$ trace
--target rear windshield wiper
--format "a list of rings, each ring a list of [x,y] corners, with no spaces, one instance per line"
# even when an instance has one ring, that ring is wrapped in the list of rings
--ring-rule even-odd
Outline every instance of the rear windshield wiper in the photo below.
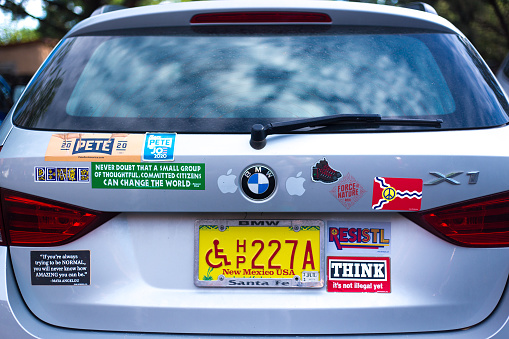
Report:
[[[266,137],[271,134],[286,133],[294,131],[299,129],[308,127],[327,126],[337,124],[362,124],[408,126],[426,126],[440,128],[443,121],[442,119],[415,119],[393,118],[383,118],[378,114],[363,114],[359,115],[347,114],[336,114],[338,115],[325,116],[313,118],[293,120],[286,122],[282,122],[270,123],[266,125],[254,124],[251,129],[251,134],[250,145],[255,149],[262,149],[266,143]]]

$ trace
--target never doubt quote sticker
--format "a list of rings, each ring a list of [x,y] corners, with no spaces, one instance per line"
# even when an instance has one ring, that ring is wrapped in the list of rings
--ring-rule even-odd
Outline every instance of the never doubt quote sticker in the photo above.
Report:
[[[119,163],[93,162],[91,168],[92,188],[127,189],[166,189],[189,190],[205,190],[205,163],[168,163],[164,164],[130,163]]]

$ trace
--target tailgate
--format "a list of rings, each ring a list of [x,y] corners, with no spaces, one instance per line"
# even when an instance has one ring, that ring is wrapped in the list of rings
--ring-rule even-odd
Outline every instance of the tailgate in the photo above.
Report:
[[[448,330],[472,326],[486,318],[495,308],[506,284],[509,267],[509,251],[505,248],[468,248],[449,243],[414,223],[398,212],[414,213],[504,191],[509,187],[509,180],[498,171],[508,166],[507,151],[488,148],[502,138],[507,128],[474,131],[328,135],[290,135],[272,138],[263,150],[255,151],[249,145],[249,135],[176,135],[173,162],[141,162],[104,154],[98,158],[45,160],[55,133],[13,129],[2,149],[2,188],[91,210],[118,213],[110,219],[74,241],[58,246],[10,246],[17,283],[28,307],[39,319],[57,326],[81,329],[144,332],[248,334],[310,334],[387,333]],[[47,180],[52,168],[89,168],[89,175],[73,180]],[[442,147],[452,139],[460,146],[473,139],[481,140],[474,146],[449,150]],[[45,169],[45,180],[36,177],[39,169]],[[318,232],[318,238],[303,233]],[[292,244],[297,229],[300,237]]]

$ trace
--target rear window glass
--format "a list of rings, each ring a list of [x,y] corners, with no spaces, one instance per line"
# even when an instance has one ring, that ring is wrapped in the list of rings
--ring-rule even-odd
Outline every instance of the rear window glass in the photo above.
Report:
[[[442,118],[446,129],[496,126],[507,122],[500,96],[491,86],[478,61],[462,40],[454,35],[433,33],[357,32],[347,31],[307,32],[270,28],[253,31],[243,28],[233,32],[194,32],[183,29],[162,34],[71,37],[64,41],[22,100],[15,117],[15,123],[28,128],[57,130],[96,131],[171,131],[183,133],[203,132],[216,133],[241,133],[249,131],[253,123],[265,123],[338,114],[379,114],[385,117]]]

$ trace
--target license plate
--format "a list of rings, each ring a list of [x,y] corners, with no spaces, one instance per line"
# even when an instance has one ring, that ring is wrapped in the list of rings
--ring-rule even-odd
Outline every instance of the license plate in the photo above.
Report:
[[[195,285],[209,287],[268,287],[319,288],[324,286],[322,257],[323,239],[323,222],[319,220],[198,220],[195,224]]]

